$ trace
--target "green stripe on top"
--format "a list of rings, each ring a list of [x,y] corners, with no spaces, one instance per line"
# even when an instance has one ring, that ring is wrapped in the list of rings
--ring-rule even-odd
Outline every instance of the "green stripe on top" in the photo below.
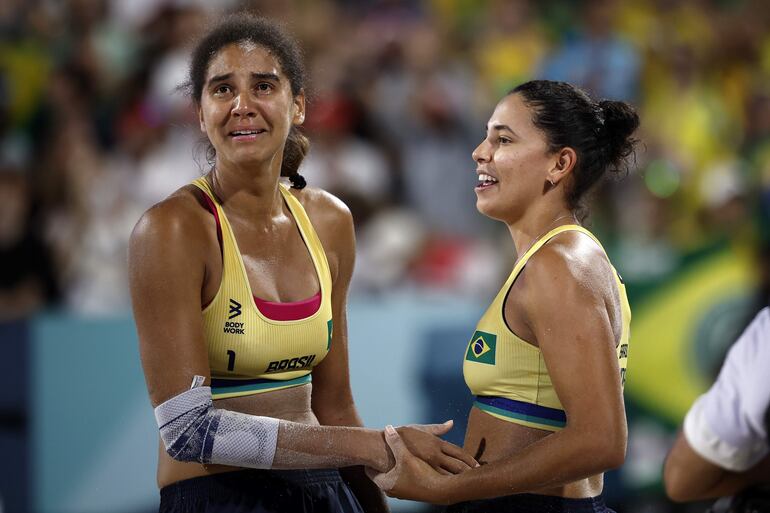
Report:
[[[303,384],[310,383],[312,374],[308,373],[307,375],[290,380],[278,380],[267,382],[242,385],[219,387],[212,387],[212,396],[235,393],[265,390],[303,385]]]
[[[473,405],[481,410],[508,418],[514,419],[531,423],[560,428],[562,428],[566,425],[565,421],[554,420],[531,415],[513,412],[475,401]]]

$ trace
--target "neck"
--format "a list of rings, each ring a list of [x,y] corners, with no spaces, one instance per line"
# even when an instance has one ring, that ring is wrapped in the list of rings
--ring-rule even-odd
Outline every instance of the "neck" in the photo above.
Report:
[[[548,232],[559,226],[569,224],[577,224],[577,221],[573,213],[563,205],[551,205],[536,210],[532,209],[518,220],[507,225],[510,232],[519,258],[534,245],[535,242]]]
[[[283,214],[283,201],[278,186],[280,175],[280,159],[277,164],[270,162],[257,166],[238,165],[217,159],[215,168],[208,174],[207,179],[222,206],[227,209],[229,216],[233,215],[256,221],[261,219],[268,220]]]

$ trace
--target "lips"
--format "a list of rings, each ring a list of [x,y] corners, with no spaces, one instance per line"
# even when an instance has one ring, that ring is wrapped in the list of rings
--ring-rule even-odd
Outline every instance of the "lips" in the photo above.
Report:
[[[476,188],[478,190],[487,188],[496,185],[498,182],[497,178],[493,176],[483,172],[478,172],[478,178],[479,182]]]
[[[266,130],[261,128],[242,128],[229,132],[228,135],[237,141],[247,141],[256,139],[259,135],[266,132]]]

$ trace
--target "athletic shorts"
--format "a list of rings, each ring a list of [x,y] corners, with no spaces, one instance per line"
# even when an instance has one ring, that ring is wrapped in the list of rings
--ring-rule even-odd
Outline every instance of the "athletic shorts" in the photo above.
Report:
[[[575,499],[533,494],[517,494],[492,499],[464,502],[452,505],[446,509],[446,513],[616,513],[606,506],[601,496],[582,499]]]
[[[353,493],[342,480],[337,470],[255,470],[249,469],[193,478],[174,483],[160,489],[160,513],[312,513],[364,513]]]

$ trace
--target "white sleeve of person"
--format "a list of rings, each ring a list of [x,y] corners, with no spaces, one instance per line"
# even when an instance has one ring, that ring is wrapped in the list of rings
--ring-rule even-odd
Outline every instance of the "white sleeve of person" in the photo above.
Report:
[[[235,466],[262,469],[271,468],[276,450],[279,424],[279,419],[244,414],[214,407],[210,387],[202,385],[204,377],[196,376],[190,389],[162,403],[154,410],[161,437],[167,452],[173,458],[179,461],[221,464]]]
[[[683,429],[686,439],[695,452],[708,461],[727,470],[738,472],[747,470],[756,464],[770,452],[768,440],[768,420],[770,404],[770,381],[767,374],[770,369],[770,309],[766,308],[761,311],[731,348],[716,381],[709,391],[697,399],[686,416]]]

